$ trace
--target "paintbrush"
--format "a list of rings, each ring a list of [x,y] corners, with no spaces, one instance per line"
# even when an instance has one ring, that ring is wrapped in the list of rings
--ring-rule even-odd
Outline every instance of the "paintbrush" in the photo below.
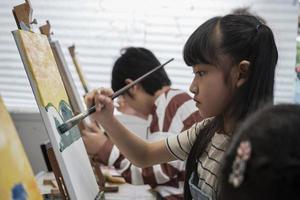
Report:
[[[77,115],[73,117],[57,127],[58,131],[62,134],[69,130],[76,125],[83,119],[96,111],[96,106],[92,106],[92,107],[88,109],[88,110]],[[156,67],[129,84],[125,86],[116,92],[110,97],[113,99],[114,99],[125,92],[134,85],[138,83],[147,77],[154,72],[163,67],[170,62],[174,60],[174,57],[163,64]]]

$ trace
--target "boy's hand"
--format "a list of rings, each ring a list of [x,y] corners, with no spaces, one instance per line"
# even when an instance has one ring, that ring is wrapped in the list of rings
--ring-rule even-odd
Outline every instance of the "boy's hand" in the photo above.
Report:
[[[87,125],[86,124],[86,128],[82,130],[82,138],[86,148],[88,154],[93,155],[98,154],[100,150],[105,143],[108,139],[104,134],[104,133],[97,125],[95,121],[94,123]]]

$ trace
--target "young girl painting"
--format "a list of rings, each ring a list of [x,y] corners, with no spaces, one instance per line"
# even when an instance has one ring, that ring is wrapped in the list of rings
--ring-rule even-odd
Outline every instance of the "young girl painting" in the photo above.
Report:
[[[107,89],[101,89],[93,91],[86,96],[86,102],[89,107],[95,104],[97,109],[92,117],[101,124],[109,135],[110,139],[118,146],[120,150],[131,162],[140,167],[145,167],[178,159],[186,161],[185,199],[216,199],[219,191],[218,181],[220,164],[231,137],[239,123],[247,116],[258,109],[262,103],[273,101],[274,74],[278,56],[277,49],[271,29],[253,16],[239,15],[227,15],[223,17],[215,17],[208,20],[197,28],[187,41],[183,51],[183,56],[187,65],[192,67],[194,78],[190,86],[190,90],[194,96],[194,100],[201,116],[204,120],[176,136],[152,143],[145,142],[133,134],[113,116],[113,103],[110,97],[114,91]]]

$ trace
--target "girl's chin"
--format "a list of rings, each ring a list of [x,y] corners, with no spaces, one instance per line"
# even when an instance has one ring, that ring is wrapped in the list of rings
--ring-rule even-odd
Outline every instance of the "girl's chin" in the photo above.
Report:
[[[204,119],[213,117],[216,116],[205,112],[200,109],[198,110],[201,117],[202,118]]]
[[[202,111],[200,110],[202,109],[198,109],[198,111],[202,119],[203,117],[203,119],[206,118],[207,118],[204,112]]]

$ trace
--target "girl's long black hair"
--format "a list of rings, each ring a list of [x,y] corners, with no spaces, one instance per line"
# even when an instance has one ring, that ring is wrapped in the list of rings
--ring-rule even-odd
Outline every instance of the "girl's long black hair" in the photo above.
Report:
[[[229,112],[230,116],[235,120],[236,124],[248,115],[256,110],[263,104],[267,102],[273,101],[273,94],[275,67],[277,63],[278,55],[277,49],[271,29],[267,26],[261,23],[256,17],[247,15],[227,15],[223,17],[215,17],[207,21],[196,29],[186,42],[183,54],[185,62],[189,67],[198,64],[210,64],[223,69],[225,74],[229,74],[230,67],[238,64],[243,60],[248,60],[250,64],[247,81],[244,84],[236,93],[231,104]],[[193,171],[197,173],[197,160],[202,154],[216,131],[223,128],[223,118],[221,115],[216,117],[202,129],[200,131],[190,151],[186,164],[186,178],[184,190],[185,199],[191,199],[188,181]],[[225,56],[230,60],[230,64],[227,65],[220,60]],[[226,84],[226,75],[224,81]]]

